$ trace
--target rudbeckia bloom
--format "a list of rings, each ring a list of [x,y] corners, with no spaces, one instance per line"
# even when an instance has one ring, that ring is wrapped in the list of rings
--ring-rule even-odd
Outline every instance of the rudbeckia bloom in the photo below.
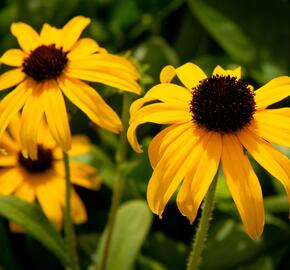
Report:
[[[215,68],[211,77],[207,77],[199,67],[190,62],[175,69],[171,66],[164,67],[160,75],[161,83],[149,90],[144,97],[137,100],[131,105],[131,115],[128,139],[133,148],[138,152],[142,150],[136,139],[136,128],[141,124],[148,122],[170,125],[154,137],[149,146],[149,158],[154,171],[148,185],[147,196],[148,202],[152,211],[161,217],[165,207],[173,193],[180,187],[176,199],[178,207],[181,213],[193,222],[197,214],[198,209],[221,163],[227,184],[242,220],[246,231],[251,238],[255,239],[261,234],[264,224],[264,215],[262,191],[256,175],[250,164],[245,149],[250,153],[257,162],[282,183],[290,200],[290,161],[285,155],[273,147],[271,143],[290,146],[290,108],[274,109],[267,109],[268,106],[285,98],[290,95],[290,78],[286,76],[275,78],[256,91],[249,85],[241,79],[241,69],[229,70],[223,70],[219,65]],[[184,87],[170,82],[176,75]],[[147,101],[151,104],[144,105]]]
[[[61,30],[44,23],[39,35],[31,26],[21,22],[11,24],[11,33],[16,37],[21,49],[11,49],[5,52],[0,59],[0,63],[15,67],[0,76],[0,91],[15,86],[17,87],[3,99],[0,106],[0,138],[13,116],[23,108],[22,114],[21,133],[20,137],[23,148],[31,158],[35,159],[37,154],[37,144],[36,140],[38,129],[38,125],[41,121],[45,117],[52,136],[57,143],[64,151],[68,151],[71,146],[70,132],[67,113],[63,95],[79,108],[96,124],[110,131],[117,133],[122,129],[122,124],[117,114],[110,108],[96,91],[82,80],[100,83],[126,91],[140,93],[140,88],[136,81],[139,75],[134,66],[125,59],[121,57],[107,53],[105,49],[100,47],[93,39],[87,38],[79,39],[82,32],[91,20],[81,16],[77,16],[69,21]]]
[[[38,140],[37,150],[39,159],[35,160],[23,156],[20,145],[19,130],[20,116],[12,119],[7,130],[3,135],[1,145],[7,152],[6,155],[0,154],[0,195],[13,195],[26,201],[31,202],[38,201],[46,215],[59,230],[62,226],[63,220],[63,210],[65,206],[65,189],[64,172],[61,147],[60,149],[49,135],[47,129],[42,128]],[[78,185],[89,189],[96,190],[100,184],[96,170],[92,167],[83,163],[72,160],[70,161],[71,177],[72,184]],[[73,187],[72,188],[71,205],[73,222],[77,224],[85,222],[87,218],[85,206]],[[83,136],[72,136],[72,148],[68,153],[71,158],[90,151],[91,146],[87,138]],[[11,228],[18,229],[15,226]]]

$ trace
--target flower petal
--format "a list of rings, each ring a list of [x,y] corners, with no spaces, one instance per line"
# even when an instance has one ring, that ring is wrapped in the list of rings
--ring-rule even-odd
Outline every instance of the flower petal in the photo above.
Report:
[[[122,130],[122,125],[121,121],[116,113],[111,109],[97,92],[87,84],[75,79],[63,77],[59,82],[59,85],[63,92],[69,100],[82,110],[94,123],[112,132],[117,133]]]
[[[3,195],[11,195],[18,187],[22,183],[23,179],[23,177],[22,175],[17,168],[11,168],[7,169],[1,169],[0,174],[0,194]]]
[[[189,122],[193,119],[189,111],[185,110],[183,104],[182,106],[175,104],[171,103],[155,103],[157,104],[152,104],[145,106],[139,110],[133,115],[131,116],[130,123],[128,130],[127,135],[128,140],[132,147],[136,152],[143,152],[137,140],[136,135],[136,130],[138,126],[147,122],[162,124],[179,124]]]
[[[5,167],[12,167],[16,166],[17,162],[18,164],[17,156],[15,155],[2,155],[1,153],[0,158],[0,166],[1,170]],[[5,150],[7,150],[6,148]]]
[[[46,23],[45,23],[42,28],[40,33],[40,37],[42,44],[47,45],[55,44],[57,47],[61,47],[62,32],[61,30]]]
[[[154,170],[153,174],[149,181],[147,192],[147,198],[149,206],[153,213],[158,214],[161,218],[165,206],[177,188],[180,183],[183,179],[191,165],[195,155],[194,147],[196,143],[200,138],[200,130],[196,130],[192,127],[188,128],[190,129],[185,130],[177,140],[168,146],[164,154]]]
[[[21,22],[16,22],[18,23],[12,23],[11,27],[11,31],[14,36],[16,37],[19,44],[22,49],[27,53],[29,53],[37,47],[41,45],[40,37],[39,36],[37,32],[29,25]]]
[[[71,204],[72,218],[75,224],[79,224],[83,223],[87,221],[87,213],[84,204],[74,189],[72,189]]]
[[[196,65],[192,63],[187,63],[177,68],[176,69],[176,73],[181,82],[189,89],[191,90],[197,86],[200,82],[202,80],[203,80],[207,78],[206,74]]]
[[[24,181],[23,182],[16,190],[14,194],[15,194],[15,196],[23,200],[30,202],[34,202],[36,194],[35,191],[36,190],[29,185],[29,184]]]
[[[113,75],[117,77],[126,79],[131,80],[136,80],[139,78],[139,74],[137,70],[128,60],[123,57],[107,53],[99,53],[91,55],[84,56],[81,58],[72,60],[69,64],[69,69],[80,69],[99,72],[106,73]]]
[[[63,216],[63,211],[61,205],[61,204],[55,197],[52,192],[50,188],[47,188],[51,185],[47,184],[42,184],[37,187],[36,192],[37,198],[43,210],[47,217],[51,220],[58,230],[60,230],[62,226]],[[64,197],[64,192],[63,195]]]
[[[251,166],[251,165],[243,150],[242,146],[236,136],[228,134],[223,136],[223,143],[222,162],[225,178],[228,186],[242,219],[245,229],[249,236],[254,240],[262,233],[264,225],[264,219],[263,198],[261,188],[257,177]]]
[[[79,38],[84,29],[87,27],[90,22],[90,19],[82,16],[77,16],[73,18],[62,28],[62,42],[61,42],[64,51],[68,51],[72,48]]]
[[[174,143],[181,136],[183,132],[189,129],[197,129],[196,126],[190,122],[188,123],[177,125],[172,125],[166,128],[160,132],[154,137],[149,145],[148,152],[150,162],[152,167],[155,168],[157,164],[164,154],[170,144]],[[205,129],[200,129],[199,133],[201,137],[206,131]]]
[[[190,92],[185,88],[174,84],[170,84],[164,83],[163,84],[159,84],[151,88],[144,96],[144,97],[137,100],[132,103],[130,107],[130,115],[134,115],[134,113],[140,109],[145,103],[157,100],[165,102],[178,103],[181,105],[183,103],[184,107],[189,109],[190,105],[191,97],[192,97]]]
[[[266,108],[267,107],[272,104],[277,102],[289,96],[290,94],[290,77],[284,76],[283,76],[275,78],[262,87],[255,91],[255,98],[256,106],[257,110]]]
[[[77,60],[92,54],[95,53],[106,52],[106,50],[104,48],[100,47],[98,43],[94,40],[90,38],[83,38],[79,40],[75,43],[75,44],[71,49],[67,56],[70,60]]]
[[[67,113],[63,96],[56,82],[51,80],[52,81],[46,81],[43,86],[43,92],[42,101],[47,122],[50,131],[52,136],[56,142],[63,150],[67,152],[71,147],[71,137],[70,130]]]
[[[245,129],[238,133],[238,137],[240,141],[247,150],[260,165],[271,174],[281,182],[287,192],[289,205],[290,205],[290,160],[281,152],[276,149],[270,144],[261,138],[257,136],[258,135],[253,132],[249,130]]]
[[[213,76],[219,75],[220,76],[228,76],[228,75],[232,77],[236,77],[237,79],[241,79],[241,67],[237,67],[236,69],[232,70],[225,70],[220,66],[219,65],[217,66],[216,67],[213,72]]]
[[[30,80],[26,80],[15,88],[15,89],[3,98],[0,104],[0,138],[7,127],[9,123],[13,118],[20,110],[23,106],[28,97],[33,89],[34,85]]]
[[[42,120],[44,114],[44,110],[42,104],[42,91],[43,93],[42,85],[39,85],[31,94],[26,101],[22,111],[22,115],[20,131],[20,135],[22,150],[23,155],[27,158],[29,157],[34,160],[38,159],[37,158],[37,154],[38,134],[39,126]]]
[[[0,91],[11,87],[16,85],[20,83],[24,80],[26,76],[24,72],[22,72],[22,68],[16,68],[18,69],[13,69],[4,73],[1,75],[0,76]]]
[[[15,67],[20,67],[22,64],[24,60],[27,56],[22,50],[18,49],[9,49],[4,53],[0,59],[0,62],[6,65],[7,65]]]
[[[163,83],[170,83],[172,80],[176,75],[176,71],[174,67],[170,65],[165,66],[161,71],[160,74],[160,82]]]
[[[129,76],[124,77],[120,77],[115,73],[116,74],[111,74],[110,69],[108,72],[102,71],[92,70],[80,69],[76,69],[70,68],[69,65],[65,73],[67,76],[71,77],[88,81],[101,83],[110,86],[115,87],[122,90],[135,93],[138,94],[141,92],[141,89],[137,82]],[[90,64],[89,61],[88,64]]]
[[[248,127],[251,131],[252,130],[261,137],[271,142],[285,146],[290,147],[290,109],[284,108],[282,109],[273,109],[269,110],[269,109],[256,112],[254,116],[254,119]],[[288,115],[285,114],[287,109]]]
[[[184,181],[178,193],[177,198],[177,205],[181,213],[189,219],[191,223],[195,220],[199,207],[215,175],[216,175],[221,157],[222,149],[221,135],[213,132],[209,132],[200,139],[200,140],[195,146],[192,155],[192,159],[190,163],[190,168],[187,173]]]

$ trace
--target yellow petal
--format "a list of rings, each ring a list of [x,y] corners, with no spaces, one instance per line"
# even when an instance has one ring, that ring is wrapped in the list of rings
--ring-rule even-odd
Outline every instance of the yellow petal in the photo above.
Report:
[[[217,75],[222,76],[227,76],[236,77],[237,79],[241,79],[241,67],[237,67],[236,69],[232,70],[225,70],[220,66],[219,65],[217,66],[216,67],[213,72],[213,76]]]
[[[0,138],[7,127],[9,123],[13,118],[20,110],[23,106],[25,102],[30,94],[34,85],[34,84],[30,82],[32,81],[26,80],[17,87],[11,92],[3,98],[0,104]]]
[[[40,123],[42,119],[44,114],[44,110],[42,104],[42,85],[39,85],[31,94],[28,98],[23,108],[22,113],[22,118],[20,130],[20,134],[22,150],[23,154],[26,158],[29,157],[34,160],[38,159],[37,158],[38,131]]]
[[[140,94],[141,90],[140,86],[138,84],[131,76],[121,77],[120,77],[116,74],[109,74],[111,73],[104,70],[99,71],[95,70],[77,69],[70,68],[69,65],[66,71],[66,75],[70,76],[71,77],[88,81],[101,83],[110,86],[115,87],[122,90],[135,93]],[[90,65],[89,61],[87,65]]]
[[[289,96],[290,94],[290,77],[284,76],[283,76],[275,78],[262,87],[255,91],[255,97],[256,107],[259,111],[259,109],[263,109],[274,103],[275,103]]]
[[[20,67],[22,64],[24,60],[27,56],[22,50],[18,49],[9,49],[4,53],[0,59],[0,63],[2,63],[6,65],[17,67]]]
[[[75,224],[78,224],[83,223],[87,221],[87,215],[86,210],[84,204],[80,198],[77,194],[74,189],[72,189],[71,204],[71,212],[72,218]]]
[[[169,145],[175,142],[186,130],[191,129],[196,130],[196,126],[190,122],[188,123],[177,125],[173,125],[166,128],[155,136],[149,145],[148,152],[150,162],[152,167],[155,168],[157,164],[164,154]],[[201,130],[200,131],[200,136],[202,136],[202,131],[204,131],[205,134],[205,129]]]
[[[7,131],[5,132],[4,132],[1,138],[0,146],[0,150],[3,146],[3,149],[9,153],[7,154],[12,154],[12,155],[19,152],[20,150],[20,146],[19,141],[16,141]],[[0,158],[1,157],[4,155],[0,154]]]
[[[177,188],[180,183],[183,179],[191,165],[194,157],[194,147],[199,139],[201,135],[193,129],[190,128],[185,131],[181,135],[177,140],[169,145],[166,150],[161,159],[154,170],[153,174],[149,181],[147,192],[147,198],[149,206],[152,212],[159,215],[161,218],[165,206]]]
[[[13,167],[17,164],[18,160],[16,155],[15,154],[13,155],[0,155],[0,167],[2,171],[3,167]]]
[[[82,16],[77,16],[73,18],[62,28],[62,43],[63,49],[64,51],[68,51],[72,48],[79,38],[84,29],[87,27],[90,22],[90,19]]]
[[[85,154],[91,151],[92,151],[93,146],[90,141],[88,137],[84,135],[75,135],[71,137],[72,145],[72,146],[68,153],[70,157],[76,157],[80,155]],[[62,159],[63,157],[63,153],[60,147],[51,147],[49,148],[54,148],[53,151],[54,160],[55,159]]]
[[[288,109],[288,115],[284,114],[286,113],[285,109],[270,109],[256,112],[254,116],[254,119],[248,127],[251,131],[252,130],[261,137],[271,142],[285,146],[290,147],[290,109]]]
[[[75,161],[71,161],[70,164],[71,175],[71,179],[72,183],[86,188],[89,189],[95,190],[99,189],[100,185],[100,181],[99,177],[95,168],[89,165],[79,162]],[[54,163],[55,170],[56,170],[58,175],[63,179],[65,176],[63,166],[63,162],[59,161]]]
[[[87,84],[75,79],[64,77],[58,82],[60,87],[67,98],[84,112],[95,124],[100,126],[112,132],[117,133],[122,130],[122,125],[121,121],[116,113],[109,107],[98,93],[92,88]]]
[[[157,103],[155,104],[148,105],[138,110],[132,117],[131,115],[130,124],[128,129],[127,136],[128,140],[132,147],[136,152],[143,152],[137,140],[136,135],[136,130],[139,125],[149,122],[161,124],[179,124],[189,122],[193,119],[189,111],[186,110],[183,105],[181,106],[177,104],[167,103]]]
[[[222,164],[226,182],[234,200],[244,225],[246,231],[250,237],[254,240],[262,233],[264,225],[264,213],[262,191],[257,177],[251,166],[251,165],[237,137],[229,134],[223,136]]]
[[[15,196],[21,199],[29,202],[33,202],[35,200],[36,192],[35,194],[35,189],[30,186],[32,185],[30,185],[24,181],[23,182],[16,190],[14,194],[15,194]]]
[[[16,68],[18,69],[13,69],[4,73],[0,76],[0,91],[9,88],[18,84],[22,82],[26,76],[24,72],[22,72],[22,68]]]
[[[238,133],[238,137],[242,144],[259,164],[266,170],[281,182],[287,192],[289,205],[290,205],[290,160],[281,152],[276,149],[270,144],[261,138],[259,138],[256,134],[249,130],[245,129]]]
[[[82,58],[72,60],[69,64],[69,69],[79,69],[88,70],[107,73],[113,75],[117,77],[126,79],[127,78],[131,80],[136,80],[139,78],[139,74],[136,68],[125,58],[107,53],[96,53],[98,54],[89,55],[81,57]]]
[[[58,48],[59,47],[61,46],[62,32],[61,30],[46,23],[45,23],[42,28],[40,33],[40,37],[42,44],[47,45],[55,44]]]
[[[181,213],[189,219],[191,223],[195,220],[199,207],[213,179],[217,172],[222,152],[222,148],[221,135],[213,132],[209,132],[200,139],[200,140],[195,146],[192,152],[192,159],[190,163],[190,167],[185,177],[185,179],[178,193],[177,198],[177,205]]]
[[[163,84],[159,84],[151,88],[144,96],[144,97],[137,100],[132,103],[130,107],[130,115],[133,116],[146,102],[150,102],[156,100],[172,103],[183,103],[184,107],[189,109],[190,105],[191,97],[192,97],[190,92],[185,88],[174,84],[170,84],[164,83]]]
[[[63,215],[63,211],[60,203],[51,192],[50,188],[47,187],[50,185],[44,184],[37,186],[36,194],[37,198],[45,214],[52,222],[58,230],[60,230],[62,226]]]
[[[176,71],[174,67],[170,65],[165,66],[161,71],[160,76],[160,82],[163,83],[170,83],[172,80],[176,75]]]
[[[67,113],[63,96],[56,82],[51,80],[44,83],[42,101],[47,122],[50,131],[52,136],[56,142],[63,150],[67,152],[71,147],[71,137],[70,130]]]
[[[21,174],[17,168],[11,168],[7,169],[1,169],[0,172],[0,194],[3,195],[11,195],[18,187],[22,183],[23,179],[22,175]]]
[[[100,47],[98,43],[94,40],[90,38],[83,38],[79,40],[75,43],[75,44],[70,51],[67,56],[70,60],[75,60],[82,59],[82,58],[94,53],[106,52],[106,50],[105,49]]]
[[[206,74],[196,65],[192,63],[187,63],[181,66],[176,69],[176,73],[181,82],[189,89],[191,90],[197,86],[199,85],[200,81],[201,81],[207,78]]]
[[[14,36],[16,37],[19,44],[22,49],[27,53],[29,53],[37,47],[41,45],[41,43],[40,38],[38,34],[32,27],[27,24],[20,22],[16,22],[18,23],[12,23],[11,27],[11,31]]]

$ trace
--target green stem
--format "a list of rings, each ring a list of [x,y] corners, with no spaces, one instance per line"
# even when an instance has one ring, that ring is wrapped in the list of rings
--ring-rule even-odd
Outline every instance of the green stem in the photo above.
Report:
[[[107,226],[107,233],[105,241],[99,269],[102,270],[106,270],[108,257],[109,254],[111,241],[117,212],[119,205],[121,201],[124,187],[125,183],[125,177],[124,173],[122,169],[122,165],[126,160],[128,146],[126,134],[127,133],[129,118],[129,111],[130,101],[129,94],[125,93],[123,97],[122,119],[123,125],[123,130],[120,137],[119,143],[119,147],[118,152],[116,157],[117,163],[117,177],[112,197],[112,200],[109,215]]]
[[[202,208],[202,213],[194,239],[192,247],[192,249],[187,266],[187,270],[194,270],[198,269],[199,263],[200,265],[201,256],[207,236],[211,218],[213,209],[214,207],[214,200],[215,194],[218,175],[218,171],[215,177],[209,188],[205,199]]]
[[[80,269],[78,256],[76,246],[76,240],[73,223],[72,224],[71,211],[71,186],[70,173],[69,162],[69,158],[67,153],[63,152],[63,157],[65,173],[66,193],[66,203],[64,211],[65,221],[65,232],[66,242],[67,254],[71,261],[71,267],[67,268],[69,270],[78,270]]]

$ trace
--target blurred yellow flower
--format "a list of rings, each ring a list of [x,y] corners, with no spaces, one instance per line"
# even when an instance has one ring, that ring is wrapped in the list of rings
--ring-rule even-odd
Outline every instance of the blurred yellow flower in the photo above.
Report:
[[[131,92],[140,93],[140,88],[136,81],[140,75],[132,64],[122,57],[110,54],[92,39],[84,38],[79,39],[82,32],[90,22],[89,18],[78,16],[70,20],[61,30],[44,23],[39,35],[31,26],[21,22],[13,23],[11,27],[11,32],[17,39],[21,49],[11,49],[5,52],[0,59],[0,63],[15,67],[0,76],[0,91],[18,85],[15,89],[4,98],[0,105],[0,138],[13,116],[23,108],[20,134],[21,144],[26,153],[34,160],[37,156],[37,144],[36,140],[39,124],[44,116],[55,142],[66,152],[71,148],[70,129],[63,94],[74,104],[78,107],[96,124],[110,131],[117,133],[122,129],[122,124],[117,114],[110,108],[96,91],[82,80],[100,83]]]
[[[58,147],[50,136],[47,128],[41,125],[40,130],[40,135],[38,139],[39,144],[37,145],[38,159],[34,160],[24,157],[21,150],[19,134],[20,118],[17,116],[12,119],[6,132],[5,131],[0,145],[7,151],[6,155],[0,155],[0,195],[14,195],[26,201],[31,202],[38,201],[47,217],[53,222],[57,229],[61,229],[63,221],[63,210],[65,206],[65,190],[64,171],[62,159],[62,150]],[[93,190],[98,190],[100,183],[96,170],[91,166],[72,160],[70,161],[71,177],[72,183]],[[71,206],[73,222],[77,224],[85,222],[87,218],[86,210],[84,205],[80,198],[72,186]],[[90,151],[91,146],[86,136],[72,136],[72,148],[69,152],[69,156],[73,157]],[[14,224],[12,228],[17,229]]]
[[[193,223],[199,207],[218,169],[221,160],[226,181],[241,217],[246,231],[251,238],[255,239],[262,233],[264,224],[264,213],[262,191],[256,175],[243,148],[247,150],[259,164],[280,181],[286,190],[290,204],[290,161],[285,155],[273,147],[269,142],[290,147],[290,108],[274,109],[265,109],[270,105],[283,99],[290,95],[290,78],[285,76],[276,78],[254,92],[252,87],[241,79],[241,67],[234,70],[223,70],[219,65],[215,69],[212,76],[208,78],[199,67],[190,62],[175,69],[171,66],[165,66],[160,75],[161,83],[149,90],[144,97],[139,99],[132,104],[130,126],[128,132],[128,139],[133,148],[138,152],[142,150],[136,139],[136,128],[141,124],[148,122],[170,125],[154,137],[149,147],[149,158],[154,171],[148,185],[147,196],[148,202],[152,211],[161,217],[165,207],[174,192],[180,187],[176,200],[180,212]],[[170,82],[176,76],[183,83],[184,87]],[[151,103],[143,106],[147,102]]]

